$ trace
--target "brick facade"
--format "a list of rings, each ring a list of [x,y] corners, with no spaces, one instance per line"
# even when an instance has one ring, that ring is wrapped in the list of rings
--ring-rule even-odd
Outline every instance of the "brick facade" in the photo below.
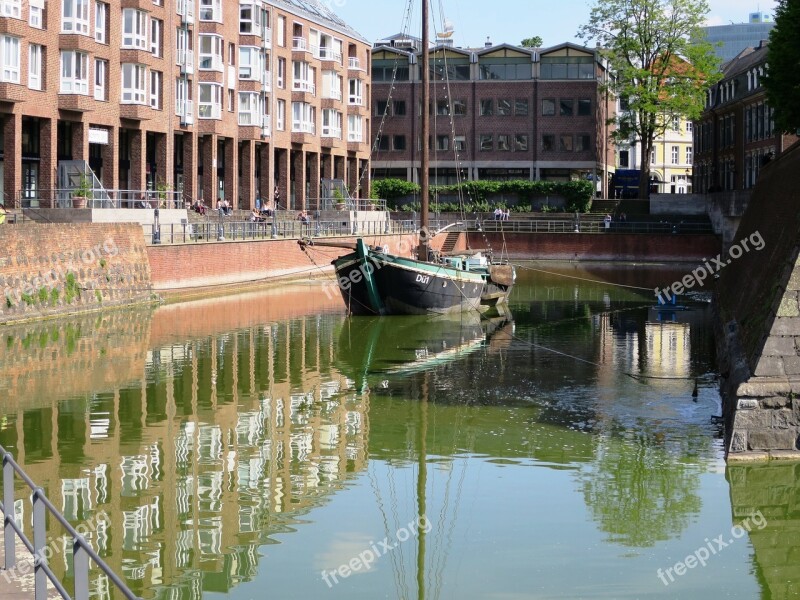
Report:
[[[369,117],[362,118],[363,138],[348,131],[348,114],[359,108],[348,103],[348,79],[368,80],[370,47],[359,35],[326,10],[314,12],[289,0],[212,0],[210,8],[196,0],[89,1],[86,17],[62,18],[67,4],[76,15],[77,0],[46,2],[40,25],[31,3],[19,0],[19,15],[0,17],[0,30],[19,46],[19,76],[0,75],[0,121],[4,202],[17,206],[51,206],[56,200],[58,162],[66,159],[87,161],[107,190],[145,190],[163,186],[183,193],[185,201],[200,199],[210,207],[222,195],[236,207],[251,208],[257,198],[270,201],[277,186],[283,207],[315,209],[318,183],[307,179],[318,171],[308,169],[305,180],[290,176],[274,158],[277,150],[293,161],[315,165],[339,159],[351,169],[369,159]],[[304,102],[310,108],[306,132],[294,132],[292,102]],[[323,104],[342,115],[342,128],[322,134]],[[343,94],[332,94],[323,81],[329,71],[340,75]],[[340,177],[368,185],[368,175],[342,173]],[[65,60],[79,65],[72,78],[62,76]],[[295,62],[308,65],[300,78],[295,78]],[[369,106],[369,85],[364,84],[362,102]],[[279,82],[277,61],[286,62]],[[254,57],[252,69],[241,50]],[[243,101],[253,101],[254,109],[248,112]],[[282,104],[282,123],[278,123],[278,102]],[[127,21],[137,24],[125,31]]]
[[[613,169],[614,155],[607,119],[614,110],[614,102],[602,93],[601,85],[606,73],[596,51],[569,43],[540,51],[503,44],[475,50],[439,46],[431,51],[432,77],[431,102],[431,181],[441,183],[455,183],[457,170],[460,179],[521,179],[563,181],[591,176],[607,182],[607,173]],[[377,138],[377,151],[373,157],[374,177],[406,177],[417,182],[421,148],[418,119],[421,90],[418,52],[379,43],[373,50],[373,138]],[[549,68],[555,63],[566,68],[563,77]],[[449,82],[440,74],[447,68]],[[576,61],[586,70],[578,73]],[[542,69],[543,57],[548,68]]]

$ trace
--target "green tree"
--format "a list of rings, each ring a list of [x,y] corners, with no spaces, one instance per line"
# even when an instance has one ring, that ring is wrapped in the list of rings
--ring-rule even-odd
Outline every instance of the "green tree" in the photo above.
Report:
[[[543,44],[543,39],[539,36],[534,36],[527,38],[523,39],[520,43],[521,46],[531,48],[540,48]]]
[[[655,139],[663,135],[675,117],[695,119],[701,115],[707,88],[719,78],[719,62],[701,30],[709,9],[706,0],[597,0],[591,11],[589,21],[579,29],[578,38],[599,43],[602,56],[608,60],[610,76],[602,88],[627,104],[627,109],[616,114],[609,122],[616,127],[611,137],[617,141],[636,141],[639,145],[642,165],[638,196],[646,199],[649,195],[650,159]]]
[[[793,132],[800,129],[800,72],[797,67],[800,62],[800,36],[798,36],[798,23],[800,23],[800,0],[779,0],[775,13],[775,25],[770,33],[767,57],[769,67],[766,74],[765,83],[769,104],[774,108],[776,125],[782,132]]]

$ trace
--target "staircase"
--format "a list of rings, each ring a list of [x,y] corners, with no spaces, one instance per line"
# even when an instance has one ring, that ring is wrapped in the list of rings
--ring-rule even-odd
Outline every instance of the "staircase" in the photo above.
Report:
[[[58,196],[57,201],[60,208],[72,208],[71,202],[74,191],[81,187],[82,178],[85,178],[90,192],[87,202],[88,208],[112,208],[114,204],[110,196],[86,161],[80,160],[63,160],[58,163],[57,179],[58,183]]]
[[[460,238],[461,233],[457,231],[449,231],[443,244],[441,251],[445,253],[453,251]]]

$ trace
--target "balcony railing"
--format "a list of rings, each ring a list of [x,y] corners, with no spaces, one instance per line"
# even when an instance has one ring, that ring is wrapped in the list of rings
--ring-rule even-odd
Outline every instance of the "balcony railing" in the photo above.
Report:
[[[311,122],[302,122],[294,121],[292,125],[292,133],[296,133],[315,134],[316,130],[315,123]]]
[[[314,83],[309,81],[303,80],[294,80],[292,86],[293,91],[307,92],[315,96],[316,88]]]
[[[182,74],[194,74],[194,55],[192,50],[186,49],[181,49],[178,53],[177,61],[180,67]]]
[[[177,102],[176,109],[176,115],[180,117],[182,123],[189,125],[194,124],[194,104],[192,100],[186,100]]]
[[[355,70],[359,70],[361,69],[360,62],[359,58],[355,57],[349,57],[348,60],[348,68],[351,69]]]
[[[182,192],[170,190],[111,190],[103,188],[92,188],[85,192],[86,196],[76,196],[76,189],[55,189],[23,190],[18,192],[17,204],[22,208],[41,208],[45,207],[60,208],[125,209],[181,209],[185,208]]]
[[[293,50],[308,51],[308,43],[306,39],[301,37],[294,37],[292,46]]]
[[[341,63],[342,57],[341,53],[336,51],[331,47],[320,46],[315,48],[315,56],[321,60],[333,61]]]

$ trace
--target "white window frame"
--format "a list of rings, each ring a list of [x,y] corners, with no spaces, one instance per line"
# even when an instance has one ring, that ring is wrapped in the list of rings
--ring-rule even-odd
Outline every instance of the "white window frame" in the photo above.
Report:
[[[130,49],[148,50],[148,35],[149,31],[148,24],[148,16],[146,12],[136,9],[126,8],[122,10],[121,35],[121,48]]]
[[[43,22],[44,4],[44,0],[30,0],[29,5],[29,15],[28,22],[29,26],[39,29],[43,29],[44,25]]]
[[[147,87],[148,83],[147,70],[145,64],[133,63],[122,63],[121,68],[121,77],[120,100],[120,104],[138,104],[142,105],[147,104]],[[126,85],[126,78],[129,80]]]
[[[95,17],[94,34],[95,40],[99,43],[106,44],[106,29],[108,18],[108,4],[101,2],[95,2]]]
[[[671,164],[676,165],[674,164],[679,164],[679,155],[680,147],[678,146],[672,146],[671,149]]]
[[[164,25],[163,21],[155,18],[150,18],[150,51],[155,57],[162,57],[162,49]]]
[[[323,98],[333,99],[341,101],[342,97],[343,78],[335,71],[324,71],[322,75],[322,94]]]
[[[342,112],[335,109],[330,108],[322,110],[322,122],[321,137],[342,139],[343,117]]]
[[[364,101],[363,96],[363,92],[364,88],[362,80],[355,78],[350,78],[348,85],[348,104],[350,105],[363,106]]]
[[[306,92],[316,95],[315,80],[316,69],[308,63],[304,61],[293,61],[293,73],[292,90]]]
[[[278,58],[277,63],[277,86],[280,90],[285,88],[286,66],[286,62],[285,58]]]
[[[241,0],[239,7],[239,33],[245,35],[260,35],[262,28],[261,22],[262,18],[262,10],[260,5],[250,0]],[[245,17],[243,13],[249,9],[251,17]]]
[[[60,76],[59,93],[64,94],[71,94],[88,95],[89,83],[89,77],[88,54],[81,52],[69,50],[62,50],[60,54]]]
[[[75,33],[85,35],[89,35],[90,21],[89,14],[90,0],[62,0],[61,29],[61,33]]]
[[[213,34],[200,34],[198,42],[199,46],[199,61],[198,66],[199,70],[223,72],[224,68],[223,52],[224,50],[224,40],[221,36]],[[204,45],[211,44],[211,47],[204,50]]]
[[[257,92],[239,92],[238,115],[238,125],[243,126],[262,127],[264,122],[264,99],[263,95]]]
[[[348,115],[348,131],[347,142],[363,142],[363,118],[359,115]]]
[[[285,47],[286,43],[286,20],[284,16],[278,16],[277,23],[277,27],[278,31],[277,36],[277,42],[280,47]]]
[[[303,102],[292,102],[292,133],[307,133],[312,135],[316,133],[316,107],[309,103]]]
[[[690,165],[694,164],[693,163],[693,147],[688,145],[685,149],[685,164]]]
[[[101,59],[95,59],[94,64],[95,73],[94,80],[94,99],[100,101],[107,101],[107,96],[106,91],[107,87],[108,65],[108,61]]]
[[[19,19],[21,19],[21,9],[22,5],[21,0],[0,0],[0,17],[9,17]]]
[[[202,21],[222,23],[222,0],[200,0],[199,13],[199,20]]]
[[[28,88],[41,91],[43,88],[42,83],[43,63],[43,46],[31,43],[29,45],[28,72]]]
[[[223,96],[223,86],[217,83],[201,82],[198,87],[198,95],[199,119],[221,119]],[[209,96],[204,100],[206,94]]]
[[[238,79],[242,80],[261,81],[265,68],[264,55],[260,48],[252,46],[239,46]]]
[[[276,106],[276,129],[280,131],[285,131],[286,109],[286,102],[282,99],[278,99]]]
[[[163,83],[163,74],[159,71],[151,70],[149,80],[149,103],[151,107],[157,110],[161,110],[162,106],[161,103]]]

